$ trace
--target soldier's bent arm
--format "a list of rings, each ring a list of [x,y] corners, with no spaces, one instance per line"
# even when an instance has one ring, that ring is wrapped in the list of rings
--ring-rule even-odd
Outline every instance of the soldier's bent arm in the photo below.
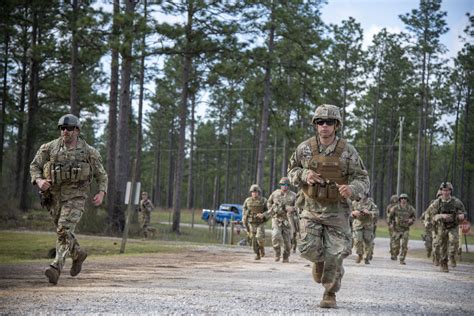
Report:
[[[41,146],[37,152],[33,160],[30,164],[30,168],[31,182],[34,186],[36,184],[36,180],[38,179],[42,179],[43,177],[43,168],[46,163],[50,160],[49,147],[50,143],[49,143],[41,145]]]
[[[98,185],[98,191],[102,191],[107,194],[108,179],[107,174],[104,168],[102,163],[102,159],[98,151],[95,149],[91,147],[91,151],[90,158],[93,171],[94,177]]]
[[[351,187],[352,191],[351,199],[353,199],[364,194],[369,191],[370,183],[368,173],[360,157],[355,149],[352,145],[348,144],[346,149],[341,157],[342,158],[347,161],[348,168],[347,173],[349,186]]]

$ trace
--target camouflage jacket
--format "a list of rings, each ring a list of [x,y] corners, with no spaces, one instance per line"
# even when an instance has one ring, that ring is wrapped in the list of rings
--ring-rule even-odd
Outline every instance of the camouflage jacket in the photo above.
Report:
[[[465,209],[462,201],[452,195],[449,200],[443,200],[441,196],[433,202],[428,208],[426,212],[428,214],[425,216],[427,220],[435,226],[438,224],[443,224],[444,227],[448,228],[452,228],[458,226],[459,222],[458,215],[465,214]],[[443,219],[438,215],[445,214],[451,215],[447,219]]]
[[[357,197],[362,195],[367,192],[370,185],[368,174],[361,159],[353,146],[347,143],[340,157],[340,161],[343,169],[342,174],[348,178],[348,183],[352,190],[352,195],[349,199],[353,200]],[[311,137],[298,145],[295,152],[291,156],[288,168],[288,176],[291,182],[294,186],[301,187],[301,184],[306,182],[306,178],[310,169],[308,165],[313,157],[310,143]],[[349,206],[348,202],[322,203],[306,196],[302,213],[301,214],[302,217],[315,217],[315,212],[320,213],[331,213],[338,212],[342,209],[349,213]],[[336,136],[336,140],[330,145],[326,147],[322,145],[318,142],[318,149],[320,154],[326,156],[333,156],[339,137]]]
[[[410,226],[414,223],[416,217],[415,210],[411,205],[407,204],[405,208],[404,208],[399,204],[392,208],[392,210],[389,215],[388,220],[389,225],[393,225],[394,229],[397,231],[404,231],[408,230]]]
[[[357,230],[365,228],[366,229],[372,229],[375,222],[378,217],[378,212],[377,208],[372,199],[369,198],[365,200],[355,201],[352,202],[353,211],[360,211],[364,210],[364,214],[354,218],[352,224],[353,230]]]
[[[253,197],[249,197],[244,201],[243,208],[243,222],[254,223],[259,224],[264,222],[266,220],[262,219],[258,219],[256,216],[257,214],[266,212],[268,210],[267,205],[267,199],[263,197],[260,196],[255,199]]]
[[[148,198],[144,199],[146,200],[140,200],[140,207],[139,211],[142,212],[146,212],[150,213],[152,211],[153,207],[153,205],[150,199]]]
[[[31,182],[35,185],[37,179],[41,178],[50,180],[52,167],[55,163],[66,165],[73,162],[79,164],[84,171],[88,175],[86,180],[79,181],[63,180],[60,183],[51,185],[51,193],[62,201],[77,197],[87,197],[90,190],[90,184],[94,178],[98,185],[98,191],[102,191],[107,192],[108,177],[102,163],[101,157],[98,151],[86,143],[84,139],[78,137],[77,145],[73,148],[66,148],[61,137],[48,143],[41,145],[30,165]]]
[[[272,216],[275,219],[282,221],[288,219],[286,206],[290,206],[294,207],[296,199],[296,193],[295,193],[289,189],[285,195],[281,189],[277,189],[272,193],[268,199],[267,206],[268,210],[265,214],[266,217]]]

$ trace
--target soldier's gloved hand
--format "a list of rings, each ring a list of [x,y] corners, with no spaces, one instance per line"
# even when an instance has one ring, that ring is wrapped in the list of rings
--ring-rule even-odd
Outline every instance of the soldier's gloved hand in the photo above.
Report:
[[[264,214],[262,213],[260,213],[255,216],[259,218],[259,219],[263,219],[264,218]]]
[[[353,211],[352,214],[353,217],[357,217],[361,215],[361,212],[359,211]]]
[[[458,218],[459,221],[463,221],[464,219],[464,214],[460,214],[459,213]]]
[[[287,212],[287,213],[291,213],[294,212],[295,208],[292,206],[285,206],[285,208]]]
[[[302,176],[302,180],[308,184],[309,185],[314,185],[314,184],[323,182],[323,179],[319,176],[321,175],[317,173],[312,170],[308,169],[304,169]]]
[[[441,214],[443,219],[443,220],[447,221],[451,221],[453,220],[451,214]]]
[[[340,194],[345,198],[349,198],[352,194],[352,188],[348,185],[340,185],[336,183],[336,185],[338,189]]]
[[[41,191],[45,191],[49,189],[51,186],[50,182],[44,179],[36,179],[36,184]]]

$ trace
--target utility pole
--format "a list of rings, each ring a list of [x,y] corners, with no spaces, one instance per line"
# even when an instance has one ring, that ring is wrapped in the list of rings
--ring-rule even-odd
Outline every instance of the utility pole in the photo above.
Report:
[[[402,157],[402,152],[403,132],[403,124],[405,119],[403,116],[398,119],[400,119],[399,126],[400,124],[399,139],[399,143],[398,158],[398,162],[397,181],[397,196],[399,196],[401,192],[400,193],[401,187],[401,169],[402,163],[401,165]]]

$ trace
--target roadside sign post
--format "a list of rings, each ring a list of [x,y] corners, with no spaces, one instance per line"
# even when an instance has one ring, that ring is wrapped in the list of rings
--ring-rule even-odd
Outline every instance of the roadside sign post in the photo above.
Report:
[[[125,246],[128,238],[129,226],[132,217],[133,205],[138,205],[139,201],[140,189],[141,185],[140,182],[136,183],[136,159],[134,159],[132,166],[132,181],[127,183],[125,198],[125,204],[127,205],[125,226],[123,233],[121,246],[120,251],[121,255],[125,250]]]

